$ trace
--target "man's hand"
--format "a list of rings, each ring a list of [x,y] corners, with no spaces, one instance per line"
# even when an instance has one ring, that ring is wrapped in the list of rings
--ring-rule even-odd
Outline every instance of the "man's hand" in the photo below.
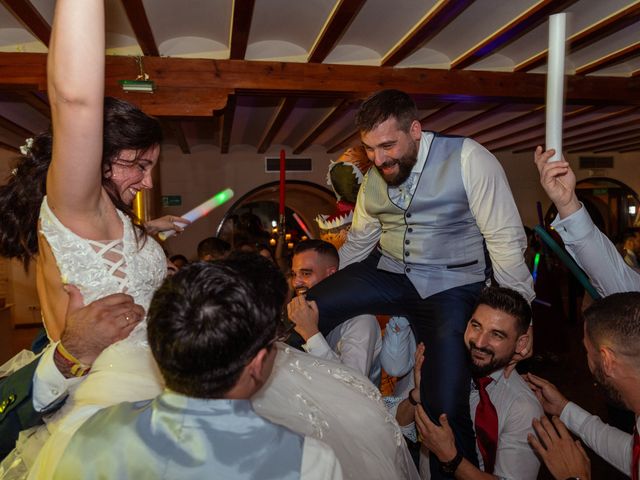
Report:
[[[546,413],[551,415],[560,416],[563,410],[569,401],[559,391],[553,384],[546,380],[530,373],[523,375],[524,379],[527,383],[538,399]]]
[[[422,443],[443,463],[449,462],[454,459],[457,453],[453,431],[449,425],[447,417],[444,413],[440,415],[439,419],[441,427],[432,422],[421,405],[416,406],[415,419],[417,428],[422,438]]]
[[[319,313],[317,305],[315,301],[307,301],[303,294],[299,296],[294,297],[288,305],[287,310],[289,318],[295,325],[295,329],[302,337],[306,341],[319,332],[318,326],[319,318]]]
[[[191,222],[185,218],[171,215],[167,215],[162,217],[148,221],[144,225],[146,230],[149,235],[155,235],[163,231],[173,230],[177,233],[182,232],[186,226],[190,224]]]
[[[532,447],[541,458],[555,479],[560,480],[575,477],[582,479],[590,480],[591,476],[590,461],[579,440],[574,440],[562,422],[555,415],[550,422],[545,416],[539,420],[533,419],[533,425],[538,437],[532,434],[528,434],[528,440]]]
[[[527,343],[521,351],[514,353],[509,363],[504,370],[504,377],[508,378],[515,368],[518,362],[526,359],[531,357],[533,353],[533,330],[532,325],[530,325],[526,334],[527,336]]]
[[[547,194],[557,208],[560,218],[564,218],[580,209],[580,203],[575,193],[576,178],[568,163],[563,156],[562,160],[554,162],[549,162],[549,160],[555,153],[554,149],[543,152],[542,147],[538,146],[535,151],[534,156],[535,163],[539,171],[541,184]]]
[[[143,308],[135,303],[130,295],[120,293],[107,296],[84,306],[82,296],[79,290],[74,285],[66,285],[65,289],[69,296],[69,302],[66,317],[65,328],[61,336],[61,342],[66,350],[85,365],[91,365],[100,353],[108,346],[115,342],[127,337],[133,329],[144,317],[145,313]]]

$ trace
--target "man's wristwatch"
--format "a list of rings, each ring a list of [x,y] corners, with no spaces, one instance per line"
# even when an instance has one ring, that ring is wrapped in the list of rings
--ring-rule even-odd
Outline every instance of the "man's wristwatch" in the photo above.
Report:
[[[462,453],[459,451],[457,451],[456,455],[451,461],[445,462],[441,462],[441,469],[445,474],[449,475],[453,475],[459,466],[463,459]]]

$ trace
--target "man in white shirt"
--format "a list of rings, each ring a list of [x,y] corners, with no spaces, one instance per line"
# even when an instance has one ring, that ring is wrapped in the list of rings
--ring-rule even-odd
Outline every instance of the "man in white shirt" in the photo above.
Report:
[[[634,412],[636,416],[635,435],[630,435],[604,423],[596,416],[590,414],[574,403],[567,400],[550,382],[529,373],[527,379],[547,413],[554,416],[552,423],[545,417],[533,423],[539,438],[531,436],[530,441],[556,479],[564,480],[570,478],[590,479],[589,460],[579,443],[572,440],[563,423],[597,454],[623,473],[637,479],[639,474],[640,444],[637,433],[640,422],[638,418],[640,411],[640,291],[614,294],[596,301],[584,313],[584,342],[589,367],[595,378],[603,387],[613,401]]]
[[[523,258],[526,242],[524,230],[504,172],[494,156],[472,139],[423,132],[415,102],[406,93],[395,90],[386,90],[374,94],[362,104],[356,118],[363,146],[376,168],[369,169],[359,191],[352,224],[347,241],[340,250],[340,271],[316,286],[308,293],[308,298],[317,302],[320,314],[320,331],[326,334],[348,318],[365,313],[405,316],[411,323],[419,342],[424,342],[428,355],[423,365],[422,380],[422,397],[429,414],[434,421],[443,412],[448,413],[460,449],[470,456],[475,452],[473,428],[468,409],[457,399],[468,397],[470,378],[462,336],[480,291],[493,273],[498,283],[517,289],[529,302],[534,298],[533,281]],[[433,478],[443,478],[434,459],[431,468]]]
[[[568,251],[589,277],[594,286],[603,297],[617,292],[640,291],[640,273],[628,265],[611,242],[595,225],[575,193],[576,178],[567,161],[548,162],[555,153],[553,149],[544,152],[540,146],[535,152],[534,159],[540,174],[541,185],[558,210],[558,216],[551,224],[561,237]]]
[[[379,385],[381,376],[380,357],[382,346],[381,330],[375,316],[366,314],[351,318],[332,330],[325,338],[318,328],[318,311],[315,302],[306,300],[304,293],[312,287],[337,271],[339,264],[338,252],[333,245],[322,240],[306,240],[297,244],[293,252],[291,272],[291,285],[298,295],[288,305],[289,318],[295,323],[295,330],[299,333],[306,343],[302,345],[304,350],[317,357],[337,361],[354,369],[371,380],[375,385]]]
[[[542,414],[542,407],[521,376],[515,371],[505,376],[505,369],[511,362],[514,355],[526,348],[528,341],[527,332],[531,319],[531,307],[520,294],[511,289],[491,287],[484,290],[479,297],[478,304],[468,323],[464,336],[464,341],[469,352],[474,382],[469,399],[469,408],[476,432],[479,468],[457,449],[452,431],[444,414],[439,418],[441,427],[430,420],[420,405],[415,410],[416,423],[423,439],[423,445],[440,460],[443,470],[460,480],[488,479],[533,480],[537,478],[540,463],[526,440],[533,431],[531,423]],[[492,421],[495,438],[493,442],[484,441],[480,428]],[[409,395],[409,404],[420,404],[420,389],[413,389]],[[493,407],[495,413],[493,417],[482,419],[483,409]],[[410,408],[401,405],[398,411]]]
[[[56,479],[114,478],[126,479],[151,478],[163,479],[208,477],[242,479],[266,478],[316,480],[342,479],[342,470],[333,450],[321,441],[295,433],[256,414],[249,399],[264,386],[271,374],[277,352],[278,328],[287,289],[284,277],[273,263],[256,254],[222,260],[212,263],[200,262],[186,266],[164,282],[154,295],[147,320],[150,350],[166,383],[166,390],[153,400],[132,403],[126,402],[101,410],[86,421],[73,435],[52,477]]]
[[[0,381],[0,460],[10,452],[14,447],[20,431],[42,423],[42,416],[62,407],[69,388],[81,382],[88,370],[84,367],[90,365],[106,347],[117,341],[127,337],[133,329],[144,317],[144,309],[135,303],[130,295],[118,293],[97,300],[85,306],[80,291],[72,285],[66,285],[66,290],[69,296],[69,301],[64,330],[60,341],[49,343],[39,357],[6,378]],[[60,352],[65,352],[77,360],[78,366],[64,356]]]

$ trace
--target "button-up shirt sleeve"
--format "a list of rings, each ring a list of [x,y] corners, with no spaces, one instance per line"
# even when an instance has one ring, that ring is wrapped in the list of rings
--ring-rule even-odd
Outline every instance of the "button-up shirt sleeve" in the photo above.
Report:
[[[632,436],[605,423],[598,417],[589,413],[574,403],[570,401],[561,412],[560,420],[590,448],[610,464],[630,477],[632,454]]]
[[[352,263],[364,260],[376,246],[381,235],[382,229],[379,220],[368,213],[365,207],[365,197],[367,179],[366,175],[358,194],[351,226],[347,236],[347,240],[343,246],[339,249],[340,265],[341,269]]]
[[[308,353],[316,357],[338,362],[340,362],[340,359],[336,353],[332,350],[325,337],[321,333],[317,333],[309,338],[306,343],[302,345],[303,349]]]
[[[556,217],[552,225],[561,237],[568,251],[590,278],[594,286],[601,295],[605,296],[615,293],[633,291],[640,291],[640,274],[632,268],[628,266],[613,244],[594,224],[583,205],[579,210],[563,219]]]
[[[471,139],[465,139],[462,150],[462,178],[471,211],[486,242],[496,280],[502,286],[513,288],[520,293],[530,302],[535,298],[532,277],[525,263],[523,255],[527,245],[526,238],[520,217],[505,174],[498,160],[485,148]]]
[[[33,380],[33,405],[35,410],[39,412],[45,411],[49,407],[64,397],[72,386],[81,381],[81,378],[65,378],[56,367],[53,357],[57,343],[56,342],[49,345],[43,353],[34,375]]]
[[[496,455],[496,462],[494,470],[494,474],[502,480],[535,480],[538,475],[540,464],[536,455],[528,443],[528,434],[533,433],[532,422],[534,418],[540,418],[544,412],[539,403],[533,399],[522,397],[511,405],[512,412],[502,418],[504,423],[501,427]]]
[[[380,354],[381,344],[380,328],[375,317],[371,315],[361,315],[348,320],[329,334],[330,343],[319,333],[311,337],[303,347],[306,351],[312,355],[341,363],[368,377],[375,359]],[[333,350],[330,344],[335,344]]]

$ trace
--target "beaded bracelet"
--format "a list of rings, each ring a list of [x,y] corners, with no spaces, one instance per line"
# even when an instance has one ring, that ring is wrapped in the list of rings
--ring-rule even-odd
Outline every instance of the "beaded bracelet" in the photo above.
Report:
[[[91,369],[91,366],[85,365],[76,358],[69,352],[64,347],[61,342],[59,342],[54,353],[58,360],[59,360],[67,366],[68,366],[72,375],[76,377],[81,377],[87,375]]]

